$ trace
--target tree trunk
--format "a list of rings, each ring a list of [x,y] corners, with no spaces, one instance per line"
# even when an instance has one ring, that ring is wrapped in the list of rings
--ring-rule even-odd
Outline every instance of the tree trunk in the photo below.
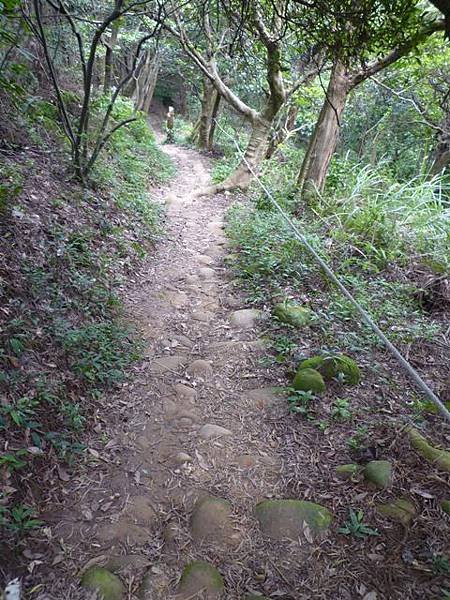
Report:
[[[431,165],[430,173],[432,176],[439,175],[445,172],[450,163],[450,148],[447,144],[446,148],[445,146],[439,147],[435,154],[432,166]]]
[[[253,124],[251,135],[244,155],[240,163],[234,172],[223,182],[213,187],[213,191],[217,192],[239,188],[243,189],[247,188],[253,178],[253,174],[258,168],[266,154],[269,141],[269,135],[275,114],[270,121],[266,118],[258,117]]]
[[[159,70],[160,66],[160,58],[158,53],[156,53],[152,60],[151,64],[146,81],[146,85],[145,94],[144,100],[142,108],[143,112],[147,114],[149,113],[152,100],[158,77]]]
[[[191,140],[196,143],[197,147],[202,150],[210,150],[210,135],[213,122],[213,115],[217,100],[220,96],[214,87],[214,85],[205,77],[203,80],[203,91],[201,103],[201,113],[198,121],[195,126],[191,135]]]
[[[214,141],[214,136],[216,128],[216,121],[218,114],[221,100],[221,96],[220,96],[215,89],[215,100],[211,116],[211,122],[208,139],[208,150],[211,151],[213,147]]]
[[[158,53],[156,53],[152,56],[149,50],[148,52],[145,61],[136,77],[134,94],[135,110],[148,113],[149,111],[155,88],[157,80],[160,64],[160,58]]]
[[[336,148],[341,120],[350,88],[349,82],[346,76],[345,66],[338,60],[333,67],[324,103],[314,130],[309,142],[308,146],[297,181],[297,185],[303,196],[314,194],[323,190],[331,158]]]
[[[299,110],[298,106],[294,105],[290,105],[286,115],[282,122],[276,130],[270,140],[266,154],[267,159],[271,158],[278,147],[281,144],[288,138],[295,127],[297,117]]]
[[[432,165],[430,171],[431,176],[439,175],[446,171],[450,163],[450,114],[446,114],[440,124],[440,130],[437,136],[437,143],[432,158]]]
[[[119,25],[118,25],[117,21],[114,21],[111,26],[111,34],[107,43],[106,44],[106,50],[104,68],[104,93],[107,94],[110,92],[112,83],[113,67],[113,56],[114,48],[117,42]]]

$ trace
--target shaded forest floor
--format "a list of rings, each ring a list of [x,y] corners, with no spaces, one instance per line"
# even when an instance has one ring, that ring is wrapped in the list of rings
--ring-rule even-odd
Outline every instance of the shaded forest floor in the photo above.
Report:
[[[40,501],[45,530],[31,534],[21,557],[30,598],[86,598],[76,585],[80,575],[99,565],[120,576],[127,598],[169,600],[179,591],[183,598],[191,597],[196,581],[178,585],[184,566],[197,559],[214,565],[224,579],[226,599],[246,598],[250,594],[288,600],[441,598],[447,585],[448,519],[438,506],[446,491],[445,475],[426,467],[405,442],[402,422],[387,422],[402,402],[402,375],[390,367],[397,391],[388,409],[382,407],[389,380],[381,380],[365,358],[356,357],[364,374],[361,386],[351,391],[354,416],[349,421],[329,423],[327,427],[291,414],[285,396],[287,381],[284,367],[275,361],[266,339],[274,333],[263,303],[259,310],[249,309],[238,281],[228,265],[233,261],[224,230],[230,195],[196,199],[195,193],[209,181],[209,160],[188,148],[166,145],[162,149],[174,160],[178,174],[169,186],[154,190],[155,199],[167,206],[166,237],[142,266],[121,282],[118,292],[125,304],[126,319],[138,327],[144,340],[143,357],[118,392],[109,394],[95,412],[93,434],[82,462],[59,470],[59,483]],[[275,515],[265,530],[254,508],[265,499],[292,499],[317,503],[331,512],[332,524],[318,531],[311,525],[300,528],[287,515]],[[342,481],[334,471],[339,464],[387,458],[393,465],[393,484],[387,489],[374,489],[358,475]],[[413,502],[417,517],[406,526],[391,522],[377,514],[376,505],[405,495]],[[374,423],[376,442],[347,445],[357,414],[367,415],[378,404],[386,419]],[[365,521],[379,534],[350,537],[337,531],[348,518],[348,508],[363,510]],[[315,409],[330,418],[332,399],[343,390],[336,381]],[[314,354],[320,342],[308,330],[302,334],[303,351]],[[202,584],[214,599],[219,593],[208,578]]]

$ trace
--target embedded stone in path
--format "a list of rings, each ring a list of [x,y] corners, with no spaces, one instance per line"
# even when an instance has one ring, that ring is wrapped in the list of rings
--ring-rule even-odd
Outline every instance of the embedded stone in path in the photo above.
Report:
[[[244,600],[271,600],[265,596],[251,594],[246,596],[245,596]]]
[[[195,275],[191,274],[187,274],[184,279],[187,284],[194,284],[198,282],[198,277]]]
[[[213,258],[219,257],[223,254],[223,250],[217,246],[215,245],[211,245],[213,246],[209,246],[205,251],[205,254]]]
[[[238,328],[245,329],[249,329],[254,327],[257,319],[261,317],[262,312],[256,309],[241,309],[233,312],[230,317],[230,321],[232,325]]]
[[[242,400],[249,403],[256,408],[260,409],[264,409],[276,404],[280,404],[281,394],[280,389],[273,387],[263,387],[265,388],[260,388],[249,390],[243,393]]]
[[[224,587],[223,579],[218,570],[212,565],[204,561],[195,561],[185,566],[178,589],[177,600],[191,600],[203,598],[209,600],[217,600],[221,597]]]
[[[199,436],[204,439],[207,440],[214,438],[230,436],[233,435],[231,431],[227,429],[217,425],[213,424],[204,424],[199,431]]]
[[[233,529],[233,525],[231,519],[232,511],[230,503],[226,499],[212,497],[208,497],[199,500],[196,504],[193,511],[191,521],[191,530],[193,538],[196,542],[203,542],[201,541],[230,544],[237,544],[239,535]]]
[[[163,408],[165,415],[165,419],[170,422],[176,421],[180,424],[184,423],[187,424],[191,424],[200,420],[200,416],[198,412],[190,407],[189,405],[185,406],[181,403],[177,403],[170,399],[163,399]]]
[[[377,487],[381,489],[384,489],[390,486],[392,474],[392,466],[390,462],[385,460],[370,461],[365,467],[363,473],[366,480],[372,483]]]
[[[223,228],[223,222],[221,221],[212,221],[208,223],[207,227],[208,231],[213,232],[211,233],[222,232]]]
[[[134,522],[134,523],[148,528],[153,526],[157,521],[157,516],[149,500],[146,496],[137,496],[132,498],[124,513]]]
[[[118,522],[112,523],[104,523],[99,529],[96,536],[101,542],[110,543],[115,541],[123,543],[129,546],[142,545],[147,542],[150,534],[146,528],[131,523],[125,518],[121,518]]]
[[[214,259],[207,255],[199,255],[198,258],[199,262],[205,265],[210,265],[214,263]]]
[[[412,519],[416,516],[416,509],[413,503],[403,498],[399,498],[390,503],[378,505],[377,508],[378,512],[387,518],[407,526]]]
[[[165,356],[159,357],[153,360],[150,367],[150,372],[157,374],[163,374],[167,372],[177,372],[182,364],[185,363],[186,359],[184,356],[176,355],[171,356]]]
[[[192,314],[192,319],[197,321],[206,323],[210,321],[214,318],[214,314],[210,311],[204,310],[197,310],[199,311],[194,311]]]
[[[209,279],[215,275],[215,273],[214,269],[205,266],[198,269],[198,273],[201,278],[205,280],[205,279]]]
[[[183,384],[176,384],[173,389],[174,389],[176,395],[178,400],[190,403],[190,404],[194,404],[196,400],[196,395],[197,397],[196,391],[192,388]]]
[[[114,573],[116,573],[126,569],[135,571],[141,569],[148,568],[151,563],[146,557],[140,554],[127,554],[123,555],[110,556],[106,565],[106,568]]]
[[[188,367],[186,371],[189,375],[195,378],[199,378],[206,379],[212,375],[213,371],[211,364],[207,361],[199,359],[192,362]]]
[[[164,293],[164,297],[172,306],[176,308],[180,308],[186,305],[189,300],[188,296],[185,292],[181,291],[170,291],[170,290]]]
[[[346,464],[340,465],[336,468],[336,474],[339,478],[344,479],[350,479],[354,476],[361,472],[362,468],[360,465],[353,463]]]
[[[104,600],[122,600],[125,595],[125,588],[119,577],[118,577],[106,569],[99,567],[92,567],[84,573],[81,579],[81,586],[86,589],[92,591],[97,592],[98,596]]]
[[[275,540],[291,539],[296,540],[299,538],[311,541],[310,537],[315,536],[319,536],[325,532],[331,524],[332,516],[328,509],[320,505],[307,501],[284,499],[280,500],[266,500],[258,504],[255,510],[262,532],[269,537]]]
[[[183,464],[188,462],[192,462],[193,460],[192,456],[184,452],[178,452],[174,457],[174,462],[178,464]]]

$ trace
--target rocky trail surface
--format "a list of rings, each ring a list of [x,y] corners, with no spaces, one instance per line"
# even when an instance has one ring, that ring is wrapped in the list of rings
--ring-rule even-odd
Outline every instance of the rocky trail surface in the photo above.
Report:
[[[167,204],[166,239],[124,292],[128,317],[140,327],[145,340],[145,358],[111,404],[116,419],[113,426],[99,414],[98,431],[104,433],[105,443],[89,449],[90,463],[78,479],[68,482],[61,512],[50,516],[55,520],[54,539],[60,540],[61,556],[55,559],[76,570],[84,588],[100,591],[106,600],[139,598],[145,600],[194,599],[311,598],[311,593],[302,594],[300,583],[307,576],[311,583],[332,514],[307,491],[300,502],[292,489],[292,468],[275,426],[286,415],[286,404],[275,388],[281,384],[263,364],[264,347],[256,331],[261,329],[258,311],[246,308],[226,267],[227,246],[223,228],[225,211],[230,200],[225,197],[196,198],[196,192],[209,181],[208,161],[193,150],[166,144],[165,151],[174,159],[178,174],[169,189],[160,190],[160,200]]]

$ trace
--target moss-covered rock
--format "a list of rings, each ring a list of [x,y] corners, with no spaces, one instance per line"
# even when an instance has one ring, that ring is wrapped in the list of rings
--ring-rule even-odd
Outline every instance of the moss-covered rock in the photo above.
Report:
[[[358,366],[354,360],[347,356],[340,354],[342,355],[326,355],[322,356],[318,355],[305,360],[299,365],[299,370],[310,368],[317,370],[322,375],[325,380],[330,380],[338,376],[342,376],[345,382],[351,385],[355,385],[359,383],[361,378],[361,374]]]
[[[342,479],[349,479],[355,475],[361,472],[362,468],[360,465],[352,463],[348,464],[339,465],[336,469],[336,475]]]
[[[212,565],[204,561],[195,561],[185,566],[179,585],[177,597],[180,600],[187,600],[195,597],[202,592],[208,600],[214,600],[219,599],[222,594],[224,586],[223,578],[217,569]]]
[[[308,308],[292,302],[286,302],[286,301],[276,305],[273,310],[273,315],[281,322],[297,327],[302,327],[311,323],[314,313]]]
[[[409,428],[408,433],[411,443],[415,450],[423,457],[445,471],[450,472],[450,452],[446,450],[436,448],[430,444],[428,442],[425,437],[420,434],[415,428]]]
[[[232,520],[232,511],[230,503],[225,499],[213,497],[207,497],[198,501],[194,508],[191,520],[191,531],[194,540],[198,542],[206,541],[227,544],[236,544],[238,539],[234,530]]]
[[[377,508],[378,512],[385,517],[400,523],[406,527],[416,515],[416,510],[413,503],[405,499],[399,498],[390,503],[378,505]]]
[[[324,380],[321,374],[316,370],[312,368],[305,368],[303,369],[299,369],[296,374],[293,381],[293,386],[295,390],[302,391],[310,391],[317,394],[318,393],[324,392],[326,388]]]
[[[305,501],[286,499],[280,500],[266,500],[258,504],[255,509],[256,516],[258,520],[263,533],[269,537],[276,540],[305,538],[305,525],[309,528],[310,532],[315,535],[319,535],[325,532],[331,524],[332,519],[332,515],[328,509],[320,505],[311,502]]]
[[[441,509],[446,513],[449,515],[450,515],[450,500],[446,499],[441,502]]]
[[[372,483],[382,490],[389,487],[391,481],[392,473],[392,466],[390,462],[385,460],[370,461],[365,467],[363,473],[366,480]]]
[[[115,575],[106,569],[99,567],[92,567],[84,573],[81,579],[81,586],[86,589],[96,591],[99,596],[103,600],[122,600],[125,595],[125,588],[118,576]]]

